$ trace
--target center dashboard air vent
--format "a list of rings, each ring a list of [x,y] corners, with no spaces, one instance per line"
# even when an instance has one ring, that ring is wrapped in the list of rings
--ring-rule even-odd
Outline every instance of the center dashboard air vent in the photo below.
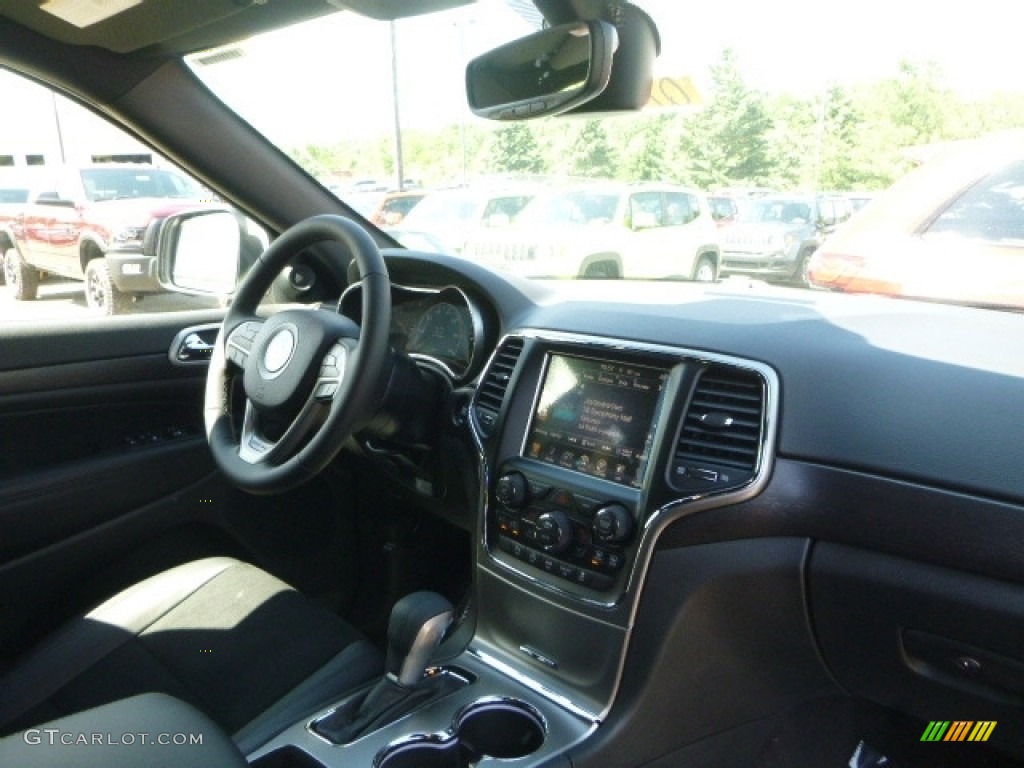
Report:
[[[484,436],[489,436],[497,421],[513,373],[523,348],[524,342],[523,338],[508,338],[500,346],[483,378],[476,394],[475,409],[477,423]]]
[[[762,446],[765,403],[765,385],[761,377],[754,372],[730,366],[716,364],[708,367],[701,372],[683,419],[669,478],[675,489],[691,492],[700,491],[718,491],[744,485],[752,480],[757,469]]]

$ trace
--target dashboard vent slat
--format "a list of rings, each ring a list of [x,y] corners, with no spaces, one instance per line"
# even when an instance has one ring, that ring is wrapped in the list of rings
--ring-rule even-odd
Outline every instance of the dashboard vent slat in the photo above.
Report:
[[[762,429],[765,405],[764,385],[760,376],[754,372],[723,365],[712,365],[701,374],[683,419],[671,473],[674,486],[690,490],[698,488],[719,490],[723,485],[731,486],[741,485],[751,480],[757,468],[762,444]]]
[[[475,409],[478,425],[485,436],[489,435],[498,418],[510,381],[523,348],[524,340],[520,338],[509,338],[498,349],[477,391]]]

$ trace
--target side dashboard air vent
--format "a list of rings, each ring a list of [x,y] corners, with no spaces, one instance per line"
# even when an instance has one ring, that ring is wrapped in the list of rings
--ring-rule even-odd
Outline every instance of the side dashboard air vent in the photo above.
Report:
[[[754,478],[761,450],[765,403],[765,384],[758,374],[731,366],[712,365],[701,373],[683,419],[670,476],[671,482],[677,489],[689,491],[717,490],[744,485]]]
[[[523,348],[524,340],[520,338],[509,338],[499,348],[482,380],[476,395],[475,408],[476,417],[480,430],[485,436],[489,436],[497,421],[507,390],[511,378]]]

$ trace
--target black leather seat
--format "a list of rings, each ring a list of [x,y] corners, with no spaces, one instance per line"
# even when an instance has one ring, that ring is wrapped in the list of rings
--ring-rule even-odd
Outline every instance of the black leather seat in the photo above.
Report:
[[[173,568],[128,588],[60,629],[0,678],[0,735],[144,692],[164,692],[195,706],[231,735],[243,753],[251,751],[284,728],[383,673],[381,652],[342,619],[271,575],[251,565],[228,558],[208,558]]]

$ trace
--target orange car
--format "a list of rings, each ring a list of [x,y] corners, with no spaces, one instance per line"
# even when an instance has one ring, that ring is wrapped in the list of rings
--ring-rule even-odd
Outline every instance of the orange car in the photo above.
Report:
[[[1024,308],[1024,136],[1010,135],[992,139],[961,142],[910,173],[880,195],[826,241],[812,258],[807,271],[811,286],[846,292],[873,293],[904,297]]]
[[[371,215],[370,220],[379,227],[394,226],[400,223],[404,218],[426,195],[426,190],[417,190],[413,191],[389,192],[380,201]]]

